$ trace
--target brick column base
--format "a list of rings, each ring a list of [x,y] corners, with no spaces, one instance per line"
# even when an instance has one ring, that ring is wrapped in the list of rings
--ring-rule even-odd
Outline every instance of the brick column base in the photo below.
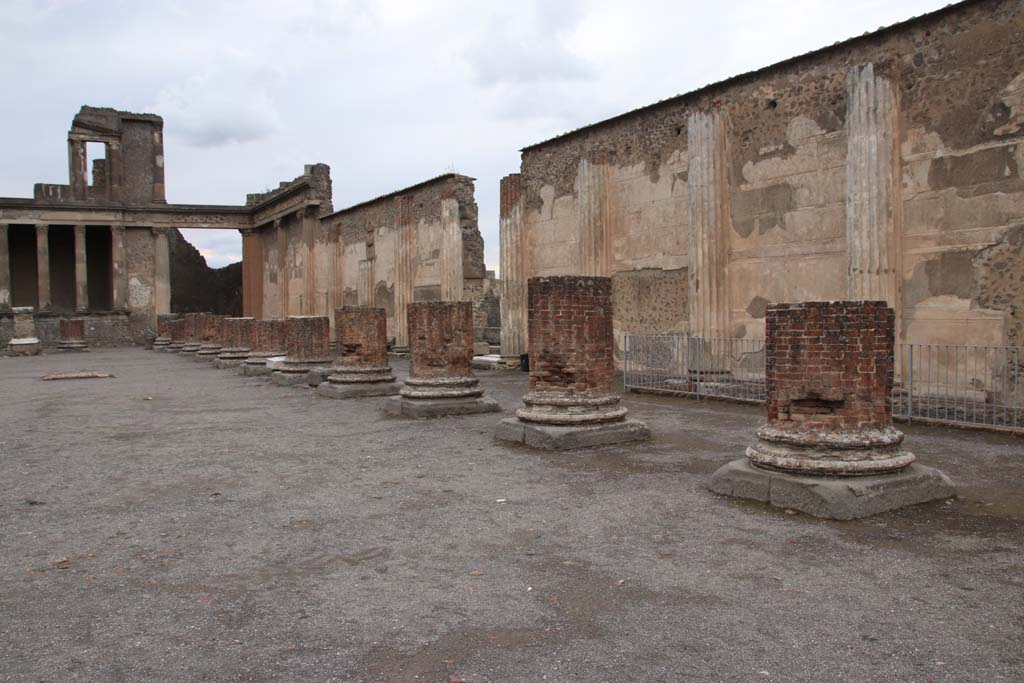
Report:
[[[744,459],[723,466],[712,476],[711,489],[719,493],[765,501],[773,505],[798,509],[823,518],[852,519],[956,494],[952,483],[940,471],[914,464],[915,456],[902,448],[903,434],[893,426],[891,410],[894,340],[894,311],[883,302],[843,301],[769,305],[766,320],[766,359],[767,423],[760,428]]]
[[[620,404],[620,397],[612,388],[614,368],[610,277],[561,276],[528,279],[528,339],[530,363],[530,390],[523,398],[525,407],[517,411],[516,418],[502,421],[496,434],[499,439],[552,449],[569,449],[639,440],[649,437],[649,432],[642,422],[626,419],[628,410]]]
[[[273,358],[281,358],[283,363],[285,343],[285,336],[286,324],[284,320],[278,319],[254,320],[249,327],[250,336],[249,345],[251,350],[241,368],[244,376],[264,376],[272,373],[273,369],[269,367],[268,361]]]
[[[386,407],[388,414],[412,417],[435,417],[497,411],[501,407],[491,399],[483,397],[483,390],[471,369],[473,353],[473,311],[471,302],[434,301],[413,303],[407,306],[407,315],[411,357],[410,375],[399,393]]]
[[[58,343],[58,349],[64,351],[88,351],[88,345],[85,340],[85,320],[80,318],[73,319],[63,319],[59,320],[60,339]]]
[[[279,366],[274,368],[272,380],[276,385],[289,386],[305,384],[319,385],[322,375],[331,362],[329,346],[330,326],[329,318],[325,316],[292,316],[285,320],[285,359]],[[311,372],[316,375],[315,381],[311,376]]]
[[[353,398],[371,396],[393,395],[400,392],[388,362],[386,322],[386,311],[382,308],[348,306],[335,309],[335,327],[340,355],[335,361],[325,382],[319,385],[317,394],[331,398]]]

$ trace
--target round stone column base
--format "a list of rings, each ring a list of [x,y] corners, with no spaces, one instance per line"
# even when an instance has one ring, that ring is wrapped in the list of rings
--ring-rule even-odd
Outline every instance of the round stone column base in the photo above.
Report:
[[[453,377],[413,378],[409,377],[400,391],[401,396],[410,399],[424,400],[431,399],[451,399],[481,397],[484,389],[480,387],[477,377]]]
[[[620,405],[620,397],[616,394],[606,394],[594,395],[549,391],[528,392],[522,399],[526,407],[518,410],[516,414],[517,418],[525,422],[553,425],[572,426],[619,422],[624,420],[628,412],[626,408]]]
[[[358,384],[381,383],[391,383],[396,380],[389,366],[369,367],[339,366],[330,367],[330,373],[326,381],[336,384]]]
[[[756,439],[746,450],[747,457],[755,467],[809,475],[844,476],[863,476],[896,472],[910,465],[916,459],[913,454],[902,449],[903,434],[892,426],[844,432],[804,431],[781,430],[765,424],[758,430]]]

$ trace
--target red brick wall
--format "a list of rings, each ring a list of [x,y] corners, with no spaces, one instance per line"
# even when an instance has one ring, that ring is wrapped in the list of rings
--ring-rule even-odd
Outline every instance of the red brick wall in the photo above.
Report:
[[[331,354],[329,348],[329,318],[325,316],[298,316],[287,318],[285,329],[285,352],[288,360],[308,361],[329,359]]]
[[[179,317],[175,314],[159,314],[157,317],[157,335],[167,337],[170,329],[168,324]]]
[[[503,218],[508,216],[520,200],[522,195],[522,178],[520,174],[511,174],[500,179],[500,199],[499,216]]]
[[[337,362],[338,366],[361,367],[382,367],[388,364],[387,348],[386,311],[382,308],[346,306],[335,309],[335,328],[339,345],[340,356]]]
[[[606,393],[611,391],[614,371],[611,296],[611,279],[604,277],[574,276],[530,278],[528,282],[528,313],[530,380],[531,391],[569,390],[576,392]]]
[[[222,323],[223,317],[215,314],[203,313],[200,319],[200,340],[205,343],[214,344],[222,344],[221,340],[223,332],[222,327]]]
[[[449,302],[434,301],[413,303],[408,306],[408,324],[411,358],[410,377],[417,378],[472,376],[471,363],[473,352],[473,310],[471,302]]]
[[[780,304],[768,306],[766,317],[766,365],[768,419],[774,426],[839,430],[891,425],[891,392],[893,377],[894,311],[883,302],[809,302],[800,304]]]

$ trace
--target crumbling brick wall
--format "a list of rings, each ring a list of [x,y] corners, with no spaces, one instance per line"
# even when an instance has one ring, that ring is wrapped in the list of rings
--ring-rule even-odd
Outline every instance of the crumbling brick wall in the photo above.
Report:
[[[528,283],[528,312],[530,367],[530,387],[532,391],[552,390],[599,394],[611,392],[614,370],[611,295],[611,279],[602,277],[572,276],[531,278]]]
[[[409,305],[408,316],[411,360],[410,377],[417,379],[445,377],[472,377],[471,363],[473,355],[473,311],[471,302],[435,302],[416,302]]]
[[[335,309],[335,328],[338,341],[340,354],[336,364],[340,366],[355,367],[382,367],[388,365],[387,344],[386,313],[383,308],[361,307],[351,307],[347,306]]]
[[[883,302],[838,301],[772,305],[767,308],[766,370],[768,419],[777,428],[800,430],[854,431],[865,428],[880,428],[891,424],[891,394],[893,379],[894,311]]]

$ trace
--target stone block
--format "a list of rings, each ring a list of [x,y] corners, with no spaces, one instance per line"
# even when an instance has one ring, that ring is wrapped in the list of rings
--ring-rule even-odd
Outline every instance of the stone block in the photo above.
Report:
[[[650,431],[643,422],[631,419],[592,425],[576,426],[565,426],[525,422],[515,418],[506,418],[498,424],[495,436],[500,441],[523,444],[532,447],[553,450],[570,450],[645,440],[650,438]]]
[[[386,396],[393,396],[399,392],[400,386],[394,382],[387,382],[338,384],[329,382],[323,382],[317,388],[317,395],[327,398],[340,399]]]
[[[19,356],[26,356],[39,355],[41,351],[41,344],[38,338],[32,337],[11,339],[8,344],[8,355]]]
[[[275,371],[265,364],[257,365],[245,364],[241,366],[241,374],[248,377],[267,376],[272,375]]]
[[[271,380],[275,385],[282,386],[309,386],[308,372],[296,373],[291,373],[279,371],[272,371]]]
[[[815,517],[840,520],[858,519],[908,506],[956,496],[956,488],[949,478],[939,470],[915,463],[898,472],[860,477],[829,477],[795,474],[758,468],[744,458],[735,460],[719,468],[712,476],[709,487],[714,493],[768,503],[775,507],[799,510]]]
[[[394,416],[402,416],[420,419],[460,415],[475,414],[501,411],[500,405],[492,399],[484,397],[456,398],[448,399],[409,399],[402,396],[394,396],[385,403],[384,410],[386,414]]]

